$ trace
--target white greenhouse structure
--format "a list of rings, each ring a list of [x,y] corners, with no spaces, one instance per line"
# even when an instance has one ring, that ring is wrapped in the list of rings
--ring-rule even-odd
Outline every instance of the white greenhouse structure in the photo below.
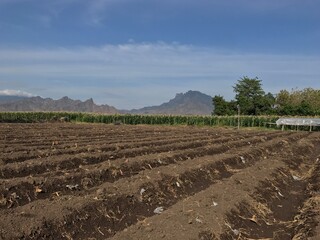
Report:
[[[311,131],[313,126],[314,127],[320,126],[320,118],[281,118],[276,121],[277,126],[282,126],[282,130],[283,129],[285,125],[294,126],[308,126],[310,127],[310,131]]]

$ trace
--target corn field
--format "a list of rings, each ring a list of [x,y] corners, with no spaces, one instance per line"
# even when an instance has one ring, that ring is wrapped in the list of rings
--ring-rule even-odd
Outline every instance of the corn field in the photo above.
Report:
[[[0,115],[0,122],[19,123],[46,122],[53,122],[62,120],[65,121],[94,123],[117,124],[126,124],[135,125],[140,124],[163,125],[184,125],[207,126],[231,126],[236,127],[238,124],[238,116],[185,116],[163,115],[133,115],[129,114],[119,115],[114,115],[83,113],[61,112],[2,112]],[[265,127],[267,123],[273,123],[280,117],[274,116],[240,116],[240,127]]]

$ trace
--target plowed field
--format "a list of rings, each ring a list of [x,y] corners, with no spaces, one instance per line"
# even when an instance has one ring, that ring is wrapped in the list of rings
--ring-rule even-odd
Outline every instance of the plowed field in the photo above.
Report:
[[[41,124],[0,124],[0,239],[189,239],[309,239],[320,239],[319,229],[320,191],[320,133],[279,131],[237,130],[213,128],[155,126],[139,126],[60,123],[43,123]]]

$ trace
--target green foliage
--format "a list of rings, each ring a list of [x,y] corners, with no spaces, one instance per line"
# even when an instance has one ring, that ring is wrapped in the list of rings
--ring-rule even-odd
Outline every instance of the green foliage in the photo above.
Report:
[[[260,81],[257,77],[252,79],[245,76],[246,77],[241,78],[233,88],[235,93],[235,100],[228,102],[221,96],[213,96],[213,102],[214,110],[212,114],[215,115],[236,115],[239,106],[242,115],[259,115],[274,114],[274,108],[275,100],[274,95],[270,93],[266,94],[262,88],[261,79]]]
[[[275,98],[272,93],[269,92],[261,98],[261,105],[259,107],[260,113],[265,114],[275,114],[274,106],[275,104]]]
[[[207,126],[225,126],[236,127],[238,122],[238,116],[184,116],[162,115],[132,115],[128,114],[122,115],[108,115],[102,114],[80,113],[58,112],[0,112],[0,122],[15,123],[53,122],[59,122],[61,118],[66,118],[73,122],[103,123],[108,124],[113,124],[117,122],[125,124],[135,125],[140,124],[163,125],[184,125]],[[240,126],[245,127],[264,127],[267,122],[274,122],[279,118],[275,116],[240,116]]]
[[[212,100],[213,102],[214,109],[212,114],[215,115],[223,116],[224,115],[235,115],[237,112],[237,107],[235,102],[234,101],[228,102],[221,96],[220,95],[216,96],[218,95],[214,96]]]
[[[301,90],[293,90],[290,92],[286,90],[282,90],[277,94],[276,101],[276,106],[275,113],[282,115],[290,115],[311,116],[320,115],[320,90],[309,88]]]
[[[239,80],[237,84],[233,87],[236,94],[235,98],[241,109],[241,113],[245,115],[258,115],[267,114],[272,112],[272,108],[275,100],[271,93],[265,94],[262,88],[261,79],[260,81],[257,77],[252,79],[247,77],[244,77]]]

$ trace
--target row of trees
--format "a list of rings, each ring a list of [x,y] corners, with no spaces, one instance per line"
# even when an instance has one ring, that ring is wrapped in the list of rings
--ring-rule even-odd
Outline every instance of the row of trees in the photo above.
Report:
[[[303,116],[312,115],[320,115],[320,90],[316,90],[311,88],[307,88],[303,90],[293,90],[290,92],[286,90],[281,90],[278,94],[266,93],[262,88],[262,81],[257,78],[242,77],[236,84],[233,89],[236,94],[234,100],[226,101],[223,96],[217,95],[213,97],[213,104],[214,108],[213,115],[235,115],[240,108],[241,114],[248,115],[299,115]]]

